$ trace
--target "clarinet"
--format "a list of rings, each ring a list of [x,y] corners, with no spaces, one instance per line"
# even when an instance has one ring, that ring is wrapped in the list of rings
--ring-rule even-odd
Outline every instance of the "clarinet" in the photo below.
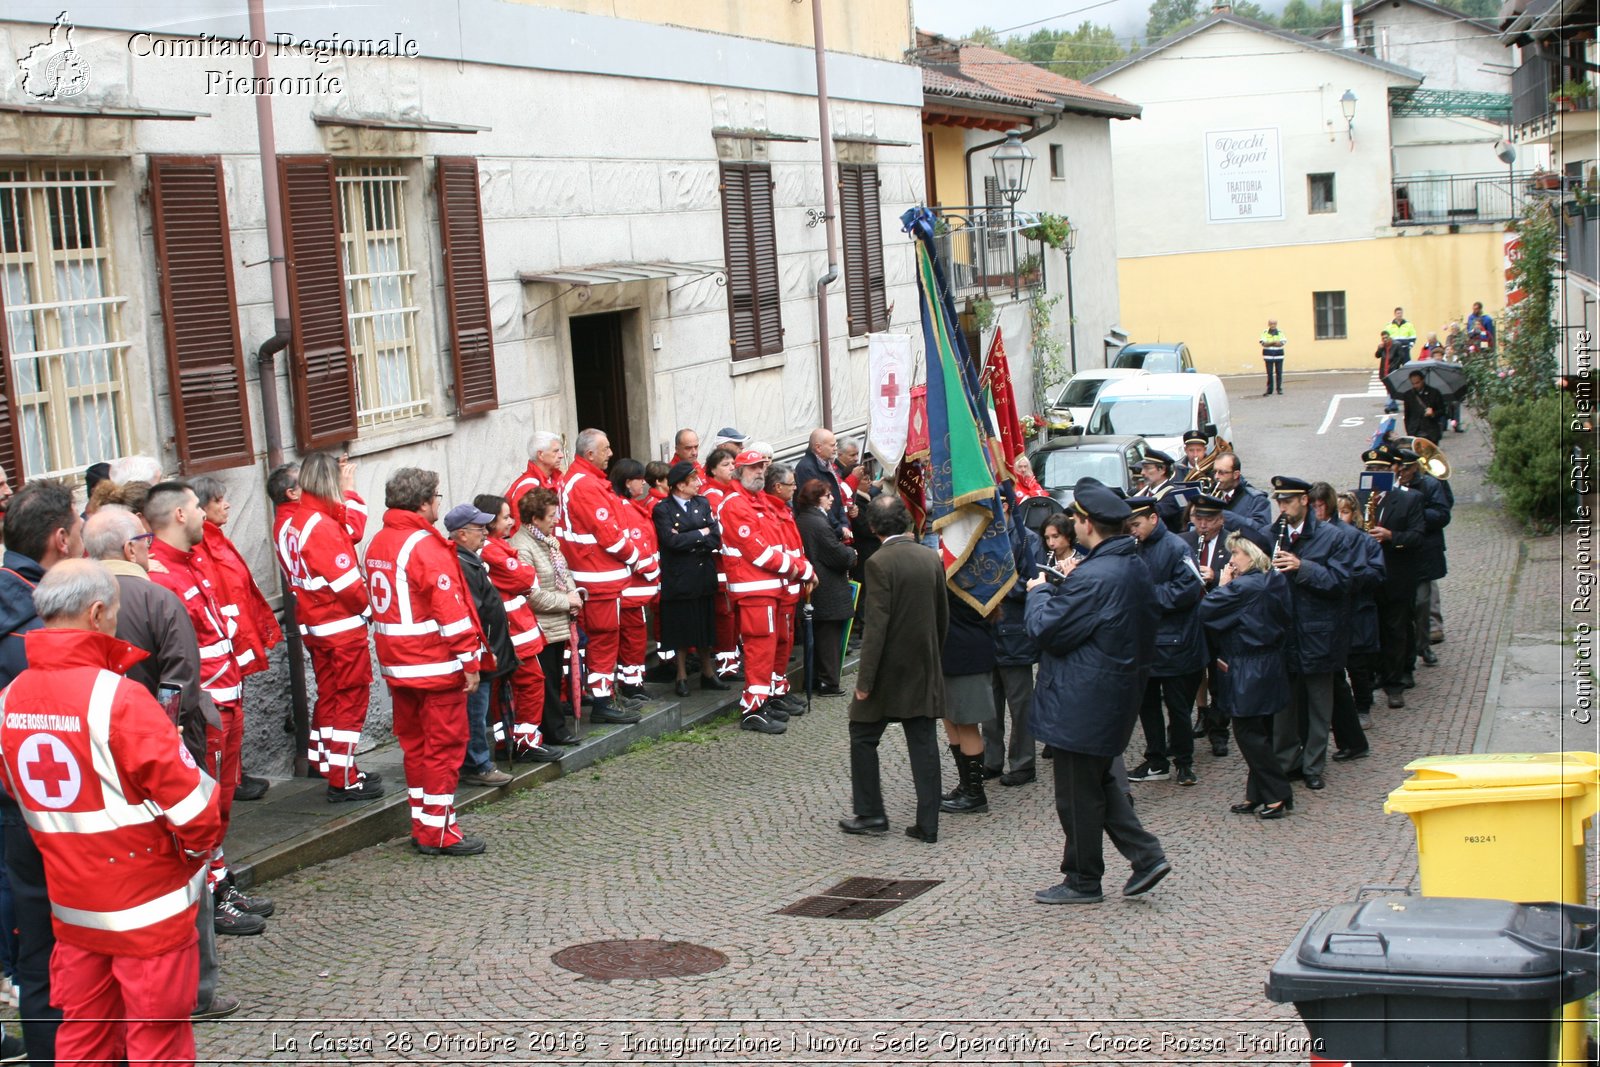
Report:
[[[1288,524],[1285,516],[1281,515],[1274,522],[1274,552],[1286,552],[1290,551]]]

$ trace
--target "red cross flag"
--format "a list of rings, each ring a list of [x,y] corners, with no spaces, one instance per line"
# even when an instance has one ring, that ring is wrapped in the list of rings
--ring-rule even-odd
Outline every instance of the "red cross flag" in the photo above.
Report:
[[[868,437],[871,451],[885,470],[895,469],[905,451],[911,405],[910,393],[913,368],[911,337],[905,334],[876,333],[869,335],[869,389],[868,404],[869,422]]]

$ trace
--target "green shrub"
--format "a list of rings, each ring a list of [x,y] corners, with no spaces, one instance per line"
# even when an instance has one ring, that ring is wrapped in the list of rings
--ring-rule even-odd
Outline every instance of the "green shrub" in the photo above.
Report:
[[[1513,517],[1536,528],[1548,530],[1560,522],[1567,492],[1568,459],[1563,437],[1561,402],[1559,393],[1530,400],[1500,404],[1488,412],[1494,457],[1487,471],[1488,480],[1501,488],[1506,508]]]

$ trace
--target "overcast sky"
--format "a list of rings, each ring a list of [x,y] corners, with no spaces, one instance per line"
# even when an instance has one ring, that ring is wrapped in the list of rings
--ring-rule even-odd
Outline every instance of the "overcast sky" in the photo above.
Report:
[[[1071,29],[1086,19],[1099,24],[1110,24],[1119,37],[1143,36],[1150,0],[995,0],[985,4],[975,4],[968,0],[912,0],[917,28],[956,37],[966,34],[980,24],[986,24],[1000,30],[1041,19],[1050,20],[1012,32],[1027,34],[1038,28]],[[1275,10],[1280,4],[1272,2],[1262,5]]]

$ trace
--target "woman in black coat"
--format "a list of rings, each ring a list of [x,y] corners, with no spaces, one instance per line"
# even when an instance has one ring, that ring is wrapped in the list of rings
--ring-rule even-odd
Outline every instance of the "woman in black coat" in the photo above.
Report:
[[[675,691],[680,697],[690,695],[686,674],[686,654],[691,648],[699,651],[703,688],[726,688],[714,684],[714,598],[717,591],[717,562],[720,550],[720,531],[708,500],[699,494],[701,480],[693,464],[679,461],[668,472],[669,497],[658,502],[651,513],[661,555],[660,648],[675,651],[676,678]]]
[[[810,598],[814,612],[813,623],[817,692],[823,695],[842,695],[840,675],[844,626],[855,613],[848,573],[856,560],[856,551],[844,543],[827,518],[833,502],[832,488],[820,479],[809,479],[799,490],[794,501],[795,518],[807,558],[815,569],[818,583]]]
[[[1217,653],[1211,677],[1231,715],[1238,747],[1249,768],[1246,801],[1232,806],[1233,813],[1254,814],[1269,820],[1285,817],[1293,807],[1292,788],[1273,751],[1272,724],[1275,713],[1283,707],[1290,689],[1284,650],[1292,631],[1293,610],[1287,580],[1273,568],[1270,559],[1252,542],[1236,531],[1226,541],[1232,558],[1218,577],[1218,584],[1198,606],[1199,618],[1215,640]]]

